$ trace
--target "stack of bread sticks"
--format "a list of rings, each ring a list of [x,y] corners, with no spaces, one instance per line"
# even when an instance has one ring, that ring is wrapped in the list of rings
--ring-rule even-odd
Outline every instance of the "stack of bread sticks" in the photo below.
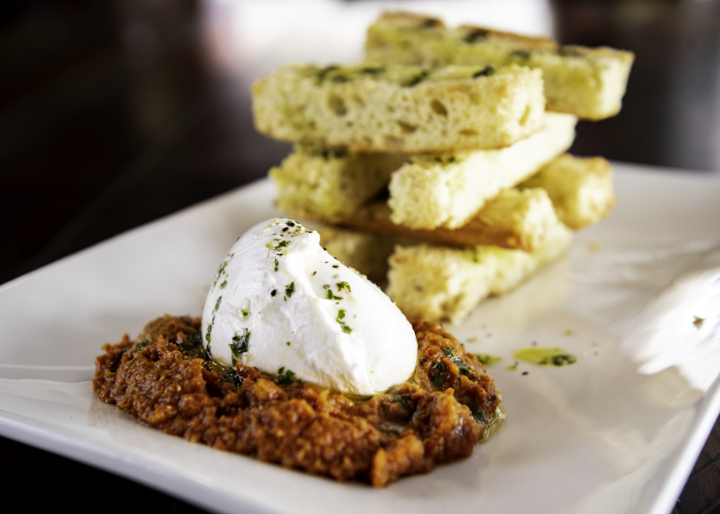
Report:
[[[459,322],[487,296],[506,294],[569,251],[573,232],[602,220],[615,205],[611,166],[602,157],[580,158],[565,153],[572,144],[578,119],[599,120],[618,113],[634,55],[614,49],[559,45],[552,39],[529,37],[470,26],[448,29],[440,19],[399,11],[384,15],[368,29],[364,62],[354,65],[289,65],[270,74],[253,84],[253,110],[257,129],[268,136],[295,143],[294,152],[269,173],[277,187],[277,205],[286,215],[317,223],[322,242],[333,255],[380,284],[408,317]]]

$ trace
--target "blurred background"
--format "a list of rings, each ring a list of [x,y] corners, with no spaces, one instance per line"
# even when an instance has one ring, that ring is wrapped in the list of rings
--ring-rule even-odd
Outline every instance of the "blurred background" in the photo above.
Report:
[[[0,279],[2,283],[117,234],[258,179],[287,153],[290,147],[255,134],[250,113],[249,84],[262,73],[291,61],[350,62],[361,58],[365,29],[383,10],[404,9],[439,15],[450,25],[465,23],[557,38],[560,42],[631,49],[637,55],[620,115],[597,123],[581,122],[573,152],[696,174],[720,174],[720,0],[476,0],[472,1],[206,0],[4,0],[0,1]],[[28,483],[39,469],[52,470],[51,477],[72,477],[48,481],[72,512],[94,511],[86,493],[68,493],[64,484],[76,476],[93,483],[112,479],[132,490],[142,504],[156,512],[187,512],[194,508],[146,488],[2,438],[0,472],[6,487]],[[720,484],[717,462],[720,450],[717,426],[687,487],[715,472],[709,485],[686,491],[676,510],[680,514],[719,512]],[[50,494],[33,500],[59,511]]]

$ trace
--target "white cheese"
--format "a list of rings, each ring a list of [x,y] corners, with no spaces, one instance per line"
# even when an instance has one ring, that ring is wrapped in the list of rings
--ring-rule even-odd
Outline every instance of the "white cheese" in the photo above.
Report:
[[[345,393],[366,396],[405,382],[416,368],[417,344],[413,329],[402,313],[378,287],[328,254],[320,245],[319,235],[284,217],[260,223],[244,234],[232,247],[222,264],[207,296],[202,318],[202,335],[207,349],[214,359],[225,365],[232,365],[237,361],[273,375],[285,375]]]

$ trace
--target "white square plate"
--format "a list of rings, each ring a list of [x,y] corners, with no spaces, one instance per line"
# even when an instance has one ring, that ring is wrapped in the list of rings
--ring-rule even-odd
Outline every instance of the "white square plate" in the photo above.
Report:
[[[137,480],[218,512],[324,513],[406,512],[669,513],[720,410],[720,394],[715,376],[720,369],[717,313],[703,314],[694,298],[712,298],[719,287],[710,278],[720,244],[720,181],[617,163],[615,167],[618,207],[606,221],[579,234],[569,256],[508,296],[484,302],[463,325],[448,328],[473,351],[503,356],[503,362],[489,369],[503,393],[508,419],[503,432],[478,448],[469,460],[441,467],[428,475],[406,478],[382,490],[356,483],[342,484],[189,443],[142,426],[118,409],[96,401],[91,389],[92,365],[102,343],[119,341],[123,333],[136,334],[146,322],[162,314],[200,314],[206,290],[222,257],[237,237],[256,222],[275,216],[272,184],[261,181],[120,236],[0,286],[0,431],[4,435]],[[533,344],[560,347],[578,356],[577,364],[556,370],[522,365],[515,371],[508,370],[513,349]],[[670,350],[658,341],[657,334],[670,335]],[[638,371],[642,362],[653,368],[649,374]]]

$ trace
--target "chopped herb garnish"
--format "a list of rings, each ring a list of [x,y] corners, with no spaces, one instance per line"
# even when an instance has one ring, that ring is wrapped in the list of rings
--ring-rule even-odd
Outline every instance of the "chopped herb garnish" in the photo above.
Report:
[[[200,334],[199,333],[195,333],[188,336],[186,338],[187,341],[191,347],[198,347],[202,345],[202,338]]]
[[[474,28],[465,35],[462,40],[466,43],[474,43],[481,39],[485,39],[488,35],[488,31],[484,29],[478,28]]]
[[[279,269],[279,262],[277,258],[278,257],[274,258],[274,272],[277,272]]]
[[[368,67],[362,68],[357,72],[361,74],[373,75],[377,75],[382,73],[386,70],[384,66],[379,66],[381,67]]]
[[[340,301],[344,299],[344,298],[339,296],[335,296],[329,288],[326,292],[326,299],[331,300]]]
[[[234,256],[234,253],[228,256],[223,262],[220,266],[217,273],[212,286],[211,289],[215,287],[216,286],[218,281],[222,275],[226,274],[226,268],[228,264],[230,259]]]
[[[216,311],[218,310],[222,300],[222,296],[219,296],[214,307],[214,311]]]
[[[339,309],[338,314],[336,320],[336,322],[340,325],[343,332],[349,334],[353,332],[352,328],[347,325],[343,320],[345,318],[346,312],[344,309]]]
[[[461,375],[465,375],[469,376],[473,374],[473,371],[471,367],[461,359],[456,357],[456,358],[451,361],[459,368],[459,370]]]
[[[286,343],[287,346],[290,346],[291,344],[290,340],[289,342],[288,340]]]
[[[243,353],[247,353],[248,350],[249,340],[251,333],[247,328],[243,328],[243,332],[242,335],[236,334],[233,336],[232,341],[229,345],[231,352],[232,356],[232,360],[233,366],[235,366]]]
[[[328,74],[334,70],[340,68],[336,65],[330,65],[318,71],[316,76],[317,78],[317,84],[320,85],[324,81]]]
[[[427,18],[420,23],[419,28],[424,29],[428,28],[432,28],[440,26],[441,24],[440,20],[432,18]]]
[[[288,301],[286,300],[291,297],[295,291],[294,281],[285,287],[285,292],[284,301]]]
[[[429,71],[427,70],[423,70],[415,76],[406,83],[402,85],[405,87],[413,87],[423,81],[429,75]]]
[[[527,50],[514,50],[510,52],[510,56],[512,57],[516,57],[523,60],[529,60],[531,56],[531,52]]]
[[[208,343],[209,344],[211,340],[211,332],[213,327],[214,321],[214,316],[209,325],[208,325],[205,337],[205,339]]]
[[[290,240],[273,239],[273,242],[270,242],[266,243],[266,247],[271,250],[277,252],[278,252],[284,248],[285,248],[290,244]]]
[[[485,413],[475,404],[469,401],[466,405],[470,410],[474,418],[478,421],[484,423],[485,421]]]
[[[246,318],[250,314],[249,310],[241,309],[241,313],[243,318]]]
[[[443,351],[446,357],[451,357],[455,354],[455,350],[452,349],[448,347],[445,347],[444,346]]]
[[[295,373],[290,370],[286,370],[282,366],[278,371],[278,383],[282,385],[288,385],[294,383],[295,379],[294,380]]]
[[[225,280],[219,285],[220,289],[224,289],[227,285],[227,280]]]
[[[486,66],[486,67],[476,72],[472,75],[472,78],[476,78],[486,76],[490,76],[494,74],[495,73],[495,69],[491,66]]]
[[[566,47],[561,47],[557,49],[556,53],[561,56],[570,57],[584,57],[584,55],[574,50],[570,49]]]
[[[347,282],[343,281],[336,283],[336,286],[338,290],[338,292],[340,292],[344,289],[347,289],[349,293],[350,291],[351,293],[351,288],[349,284]]]
[[[149,339],[145,339],[137,344],[136,346],[136,350],[139,350],[150,344],[151,340],[151,339],[147,338]]]
[[[442,378],[439,370],[435,369],[432,370],[430,377],[431,381],[435,387],[440,388],[443,384]]]
[[[348,76],[341,74],[339,74],[332,77],[331,81],[335,83],[343,83],[351,81],[351,80]]]

